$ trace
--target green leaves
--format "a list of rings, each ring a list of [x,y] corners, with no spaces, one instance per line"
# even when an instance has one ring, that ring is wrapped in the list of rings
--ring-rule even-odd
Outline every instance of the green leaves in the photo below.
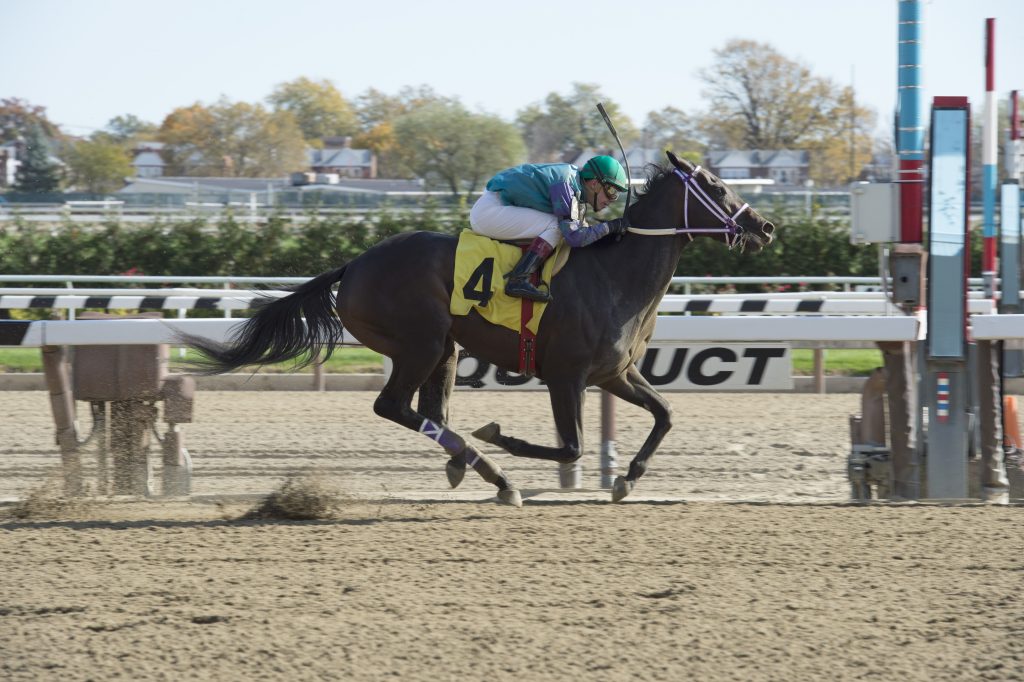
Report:
[[[98,194],[104,194],[116,191],[124,186],[124,179],[134,174],[130,156],[121,144],[100,139],[79,141],[66,156],[71,173],[71,181],[78,190]]]

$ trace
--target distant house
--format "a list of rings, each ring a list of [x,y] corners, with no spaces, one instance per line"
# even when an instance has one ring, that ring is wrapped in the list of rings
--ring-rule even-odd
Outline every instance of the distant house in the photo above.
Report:
[[[894,176],[894,153],[888,152],[875,152],[869,162],[865,164],[858,179],[862,181],[877,182],[891,182]]]
[[[324,139],[325,148],[319,149],[311,148],[307,149],[308,166],[312,172],[320,174],[331,174],[351,178],[373,179],[377,177],[377,162],[375,154],[370,149],[355,149],[351,147],[351,137],[331,137]]]
[[[132,164],[135,169],[135,177],[143,178],[158,177],[164,176],[165,164],[160,152],[164,145],[159,142],[140,142],[132,151],[133,158]]]
[[[9,187],[14,184],[17,170],[20,164],[18,159],[17,144],[13,142],[0,146],[0,187]]]
[[[708,168],[724,180],[735,179],[770,179],[777,186],[803,186],[808,179],[809,161],[809,152],[801,150],[726,150],[709,152],[706,161]]]

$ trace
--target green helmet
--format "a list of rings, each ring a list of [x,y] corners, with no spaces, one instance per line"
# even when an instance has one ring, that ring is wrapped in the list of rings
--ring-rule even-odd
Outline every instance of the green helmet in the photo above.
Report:
[[[599,155],[588,160],[580,172],[580,176],[585,180],[597,178],[602,184],[609,184],[624,192],[629,188],[626,174],[622,166],[616,159],[606,155]]]

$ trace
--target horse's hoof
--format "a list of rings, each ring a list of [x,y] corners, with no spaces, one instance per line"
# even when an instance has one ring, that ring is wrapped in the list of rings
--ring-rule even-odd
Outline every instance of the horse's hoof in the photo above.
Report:
[[[451,488],[457,488],[463,480],[466,472],[466,463],[464,457],[450,458],[446,463],[445,472]]]
[[[623,476],[617,476],[612,487],[612,502],[619,502],[630,494],[635,486],[635,481],[626,480]]]
[[[507,489],[505,490],[498,490],[497,497],[500,503],[507,504],[518,508],[522,508],[522,498],[519,489]]]
[[[473,436],[485,442],[491,443],[493,444],[495,440],[500,434],[500,427],[496,422],[492,422],[472,432]]]

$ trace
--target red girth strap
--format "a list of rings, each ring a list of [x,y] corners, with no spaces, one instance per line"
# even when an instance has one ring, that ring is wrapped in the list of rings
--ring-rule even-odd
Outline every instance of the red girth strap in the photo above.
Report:
[[[521,299],[521,324],[519,350],[519,374],[533,377],[536,373],[536,335],[526,327],[533,316],[533,308],[534,302],[528,299]],[[531,281],[536,287],[540,282],[540,269],[531,276]],[[529,248],[529,244],[521,247],[524,254]]]

